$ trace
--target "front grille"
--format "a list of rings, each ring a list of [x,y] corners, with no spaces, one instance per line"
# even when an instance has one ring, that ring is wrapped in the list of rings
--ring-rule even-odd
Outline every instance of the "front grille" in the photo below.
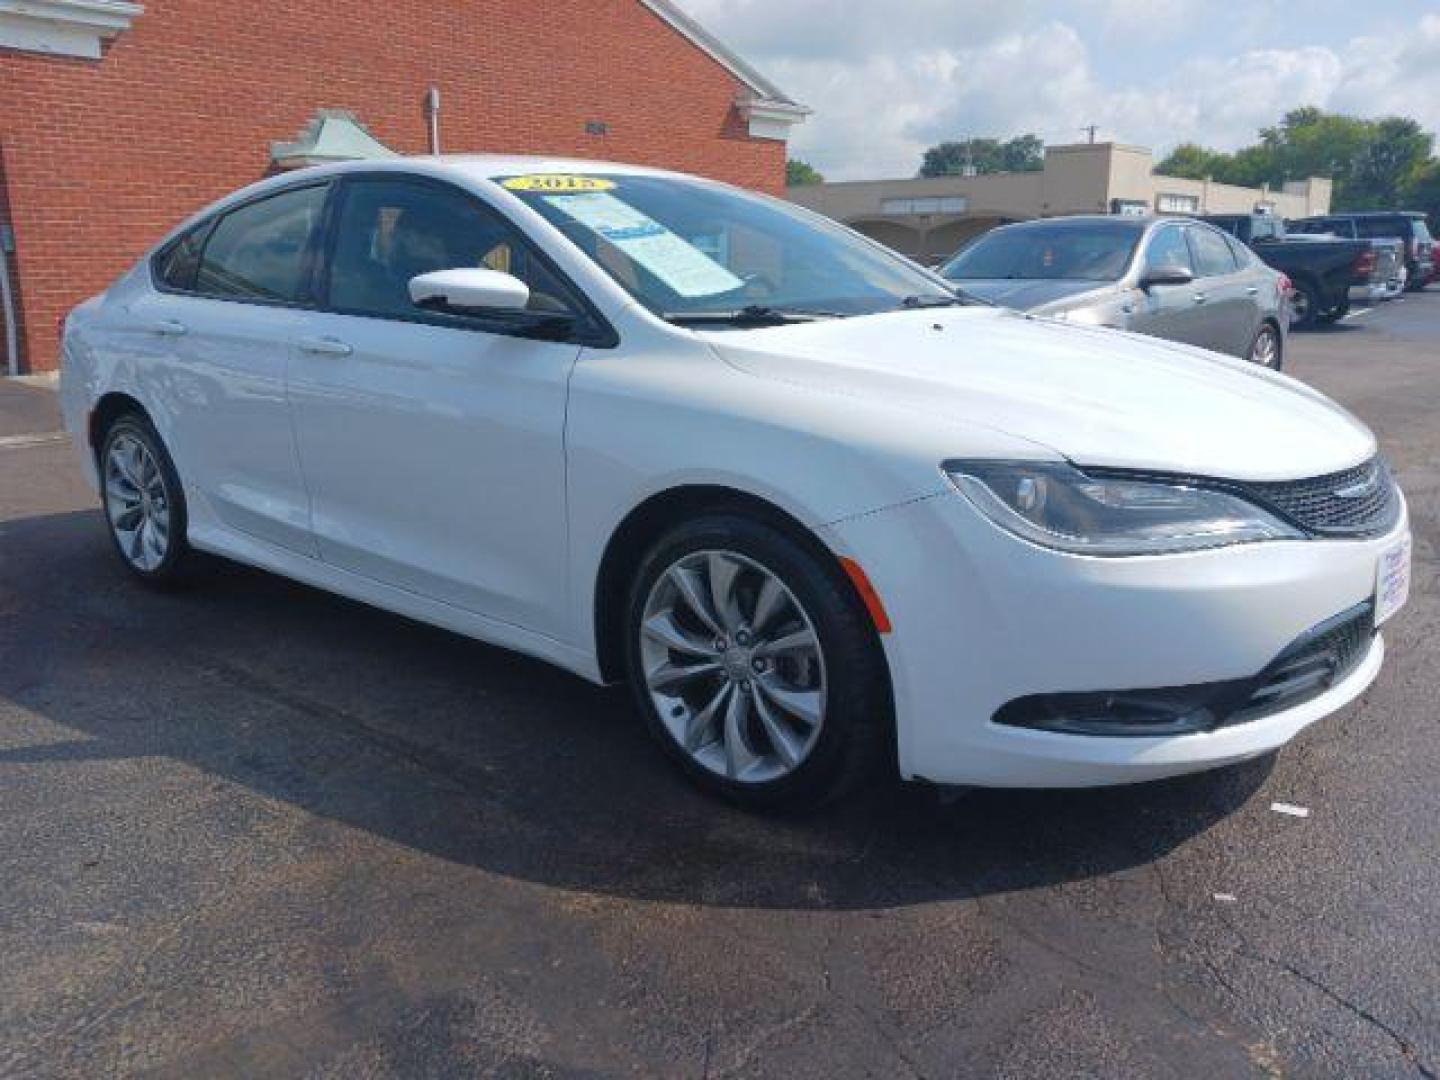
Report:
[[[1322,623],[1291,644],[1248,685],[1248,693],[1221,722],[1226,725],[1245,722],[1300,704],[1328,690],[1351,674],[1367,654],[1375,634],[1373,607],[1367,602]]]
[[[1390,529],[1398,518],[1400,502],[1395,484],[1383,459],[1378,456],[1363,464],[1341,472],[1303,480],[1276,482],[1247,482],[1239,485],[1249,497],[1267,506],[1309,531],[1320,535],[1347,536],[1379,534]]]

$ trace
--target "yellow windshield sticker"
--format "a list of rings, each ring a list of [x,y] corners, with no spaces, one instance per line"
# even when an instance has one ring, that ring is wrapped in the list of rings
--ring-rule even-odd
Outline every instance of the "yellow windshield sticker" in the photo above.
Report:
[[[562,174],[536,174],[512,177],[503,181],[501,186],[514,191],[534,191],[555,194],[602,191],[608,191],[614,189],[616,185],[613,181],[598,177]]]

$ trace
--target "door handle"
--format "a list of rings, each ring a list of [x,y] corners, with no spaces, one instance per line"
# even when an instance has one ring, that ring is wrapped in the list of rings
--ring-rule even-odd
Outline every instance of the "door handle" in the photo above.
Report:
[[[1258,294],[1259,290],[1258,286],[1250,286],[1245,289],[1246,294],[1250,296],[1254,296]]]
[[[152,322],[150,329],[153,333],[162,336],[181,336],[188,332],[186,325],[176,320],[164,319]]]
[[[1195,304],[1203,304],[1207,302],[1207,294],[1203,293],[1195,293],[1192,298]]]
[[[299,349],[303,352],[314,355],[347,356],[353,354],[353,347],[337,338],[326,336],[324,337],[307,337],[299,339],[297,343]]]

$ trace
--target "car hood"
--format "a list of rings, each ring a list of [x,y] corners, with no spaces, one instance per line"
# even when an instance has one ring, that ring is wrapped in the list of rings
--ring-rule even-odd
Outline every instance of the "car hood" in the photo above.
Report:
[[[997,430],[1041,446],[1082,465],[1138,468],[1244,480],[1294,479],[1340,471],[1373,456],[1376,442],[1367,428],[1327,398],[1297,381],[1236,359],[1148,337],[978,307],[898,312],[754,330],[705,333],[725,361],[751,375],[912,410],[958,425]]]
[[[1115,284],[1107,282],[1063,280],[973,279],[948,279],[956,287],[973,296],[1014,310],[1027,311],[1062,301],[1088,299],[1090,294],[1102,295],[1114,292]]]

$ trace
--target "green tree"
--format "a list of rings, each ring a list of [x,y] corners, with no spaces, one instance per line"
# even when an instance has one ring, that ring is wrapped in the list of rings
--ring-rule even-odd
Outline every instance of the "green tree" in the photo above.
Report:
[[[1371,138],[1354,165],[1352,172],[1353,197],[1364,202],[1365,208],[1392,208],[1398,205],[1408,182],[1430,159],[1434,140],[1416,121],[1406,118],[1390,117],[1379,120],[1374,124]]]
[[[791,158],[786,161],[786,186],[796,186],[823,183],[825,178],[822,174],[805,161]]]
[[[1044,146],[1043,140],[1036,135],[1027,133],[1010,139],[1000,145],[1001,171],[1008,172],[1029,172],[1043,170]]]
[[[1231,159],[1231,155],[1205,148],[1194,143],[1184,143],[1177,146],[1155,167],[1155,171],[1163,175],[1198,180],[1215,177]]]
[[[1433,234],[1440,235],[1440,159],[1431,159],[1415,168],[1401,185],[1400,203],[1405,209],[1420,210],[1428,215],[1430,229]]]
[[[973,168],[977,174],[1038,171],[1043,168],[1044,143],[1035,134],[1026,134],[1002,141],[995,138],[983,137],[943,142],[926,150],[918,175],[926,177],[964,174],[967,168]]]
[[[1401,200],[1405,183],[1431,155],[1433,140],[1414,120],[1395,116],[1374,120],[1329,113],[1312,106],[1290,110],[1279,123],[1262,129],[1256,143],[1230,154],[1190,144],[1180,146],[1156,167],[1161,174],[1198,178],[1209,177],[1219,182],[1253,187],[1267,184],[1278,189],[1289,181],[1299,181],[1316,175],[1333,178],[1335,209],[1393,208]]]

